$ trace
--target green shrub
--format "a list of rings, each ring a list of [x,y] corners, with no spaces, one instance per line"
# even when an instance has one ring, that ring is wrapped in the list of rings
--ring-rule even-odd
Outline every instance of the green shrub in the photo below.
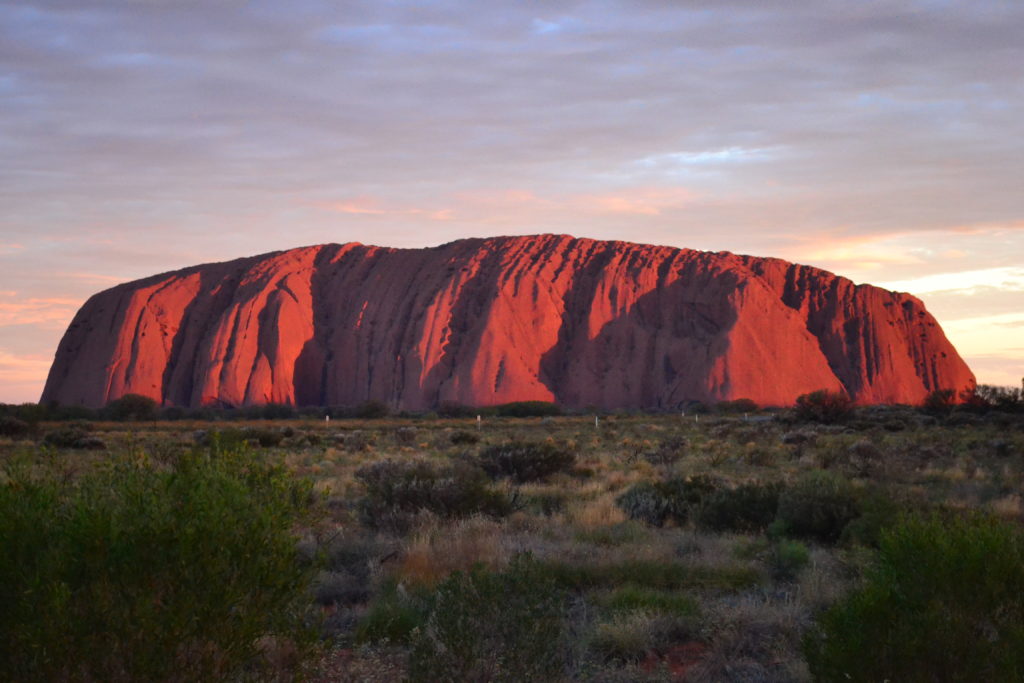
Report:
[[[812,674],[821,681],[1017,681],[1024,677],[1024,535],[1018,526],[979,515],[953,519],[934,516],[909,518],[883,534],[876,562],[870,569],[864,585],[828,610],[820,619],[820,629],[805,641],[805,650]]]
[[[590,648],[600,660],[622,664],[637,663],[652,653],[665,652],[673,645],[694,639],[699,633],[698,624],[693,617],[662,614],[645,610],[635,610],[615,614],[608,620],[597,624],[589,643]]]
[[[390,409],[388,405],[378,400],[367,400],[355,407],[353,414],[354,417],[360,419],[378,419],[386,417],[390,414]]]
[[[310,567],[299,564],[292,529],[301,521],[309,521],[314,500],[310,483],[293,479],[282,470],[237,455],[215,458],[187,454],[173,462],[154,465],[145,460],[120,460],[70,480],[60,468],[45,469],[39,464],[8,467],[6,484],[0,485],[0,617],[0,679],[112,681],[137,680],[222,680],[234,677],[258,663],[257,640],[265,636],[302,640]]]
[[[475,416],[478,412],[473,406],[469,406],[455,402],[447,401],[442,401],[437,409],[437,416],[447,418],[466,418]]]
[[[785,539],[780,539],[773,545],[771,557],[772,572],[777,580],[793,580],[806,565],[809,561],[809,550],[802,542]]]
[[[462,430],[451,433],[450,442],[454,445],[470,445],[478,443],[480,440],[480,436],[473,432]]]
[[[491,408],[498,417],[534,417],[557,416],[562,415],[563,412],[560,406],[552,402],[538,401],[521,401],[497,405]]]
[[[894,492],[886,490],[874,490],[860,500],[858,505],[860,510],[859,516],[848,523],[841,534],[840,541],[843,545],[860,545],[870,547],[878,547],[883,531],[892,526],[905,514],[915,507],[905,500],[901,500]]]
[[[527,506],[535,512],[548,517],[563,511],[569,498],[568,492],[562,490],[555,490],[551,491],[541,491],[530,494],[525,497],[525,502]]]
[[[409,426],[405,427],[399,427],[394,432],[394,437],[397,444],[409,446],[416,443],[418,435],[418,430],[414,427]]]
[[[755,412],[759,409],[756,402],[748,398],[739,398],[739,399],[719,401],[716,405],[716,411],[722,413],[729,413],[734,414]]]
[[[513,479],[517,484],[541,480],[553,474],[571,469],[575,463],[576,457],[574,453],[558,447],[550,443],[511,442],[487,447],[481,452],[478,461],[483,470],[494,479],[505,477]]]
[[[43,444],[57,448],[65,448],[85,450],[98,450],[106,447],[103,441],[88,432],[85,427],[77,425],[65,425],[46,433],[43,438]]]
[[[575,538],[579,541],[596,545],[614,547],[640,542],[650,538],[650,531],[641,523],[635,520],[628,520],[620,523],[600,526],[580,530],[575,533]]]
[[[448,465],[436,465],[423,460],[406,461],[384,460],[360,468],[354,476],[365,488],[365,496],[357,503],[361,519],[366,526],[397,531],[407,531],[413,518],[422,511],[428,511],[443,517],[456,518],[479,514],[502,516],[511,512],[512,506],[507,496],[490,488],[488,478],[480,469],[459,461]]]
[[[956,392],[952,389],[938,389],[929,393],[924,400],[922,407],[924,411],[932,415],[939,416],[944,416],[949,414],[957,404],[957,397]]]
[[[295,407],[291,404],[273,403],[269,403],[254,408],[256,413],[255,417],[266,420],[288,420],[295,419],[298,414]]]
[[[356,628],[355,637],[357,643],[368,643],[385,642],[393,644],[405,644],[409,642],[415,630],[422,627],[426,622],[430,608],[430,596],[421,589],[410,590],[393,582],[386,585],[379,596],[374,600]]]
[[[262,447],[274,447],[279,446],[286,436],[284,432],[277,429],[255,428],[250,427],[242,430],[242,434],[245,439],[250,442],[254,442]]]
[[[698,566],[671,561],[631,559],[626,561],[595,564],[554,560],[544,560],[541,564],[559,587],[577,592],[601,588],[613,588],[628,584],[643,588],[673,591],[695,588],[737,590],[755,585],[762,579],[757,571],[746,566],[726,566],[722,567]]]
[[[612,612],[643,610],[654,613],[684,617],[696,617],[699,613],[699,608],[697,603],[693,598],[686,594],[674,591],[661,590],[638,586],[634,584],[627,584],[597,598],[596,602],[600,606]]]
[[[720,489],[708,495],[700,509],[696,520],[698,527],[714,531],[763,532],[776,517],[781,488],[778,484],[747,483],[741,485],[734,489]]]
[[[655,466],[670,467],[679,461],[684,455],[688,444],[686,438],[675,437],[666,440],[659,444],[658,449],[644,454],[644,459]]]
[[[642,482],[633,486],[616,499],[617,505],[631,518],[659,527],[670,520],[683,525],[690,517],[692,512],[699,509],[703,502],[718,487],[714,481],[704,475],[688,478],[673,478],[656,482]]]
[[[798,397],[796,403],[796,417],[801,420],[831,424],[845,420],[852,414],[854,406],[852,399],[845,392],[834,392],[822,389]]]
[[[108,403],[102,411],[108,419],[123,421],[150,421],[157,419],[159,403],[150,397],[130,393]]]
[[[194,438],[199,445],[208,447],[212,454],[237,452],[243,450],[250,444],[250,431],[232,427],[208,432],[201,429],[194,433]]]
[[[520,555],[501,573],[488,572],[479,566],[467,573],[455,572],[437,587],[425,625],[415,634],[409,665],[409,677],[411,681],[460,683],[464,681],[556,681],[565,679],[562,657],[564,618],[563,600],[553,581],[529,555]]]
[[[13,416],[4,416],[0,418],[0,436],[15,439],[20,439],[29,435],[32,431],[32,424]]]
[[[824,543],[835,543],[840,537],[845,527],[859,515],[858,501],[852,486],[845,479],[823,472],[815,472],[782,491],[779,500],[776,526],[789,535],[815,540]]]

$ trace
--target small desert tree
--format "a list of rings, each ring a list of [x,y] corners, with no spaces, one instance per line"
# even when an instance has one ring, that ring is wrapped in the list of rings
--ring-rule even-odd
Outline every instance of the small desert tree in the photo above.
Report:
[[[129,393],[107,404],[104,412],[110,419],[124,421],[132,420],[137,421],[143,421],[156,419],[158,406],[157,402],[152,398],[138,394]]]
[[[844,392],[835,392],[825,389],[821,389],[798,397],[796,403],[796,414],[799,419],[830,424],[845,420],[853,411],[853,400]]]

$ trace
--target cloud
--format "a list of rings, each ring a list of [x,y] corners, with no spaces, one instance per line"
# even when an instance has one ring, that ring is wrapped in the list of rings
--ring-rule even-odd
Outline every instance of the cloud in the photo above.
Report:
[[[51,360],[37,355],[19,355],[0,348],[0,386],[5,387],[0,401],[13,403],[36,402],[41,394],[50,365]]]
[[[35,325],[63,329],[69,322],[83,302],[82,300],[67,298],[38,298],[34,297],[24,298],[19,296],[17,292],[11,291],[0,292],[0,327],[19,325]]]
[[[366,196],[331,202],[316,202],[312,204],[318,208],[337,213],[372,216],[405,216],[422,217],[434,221],[443,221],[450,220],[453,213],[451,209],[430,209],[411,207],[386,206],[378,199]]]
[[[993,290],[1019,292],[1024,293],[1024,267],[999,267],[993,268],[933,274],[907,280],[882,282],[876,284],[891,290],[912,292],[916,294],[925,294],[941,292],[969,295],[980,290],[989,291]]]

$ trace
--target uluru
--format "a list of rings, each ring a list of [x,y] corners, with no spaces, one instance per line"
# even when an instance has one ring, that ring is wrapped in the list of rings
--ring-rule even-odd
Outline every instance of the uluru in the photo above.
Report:
[[[934,389],[970,389],[975,378],[920,300],[910,295],[859,284],[822,270],[777,259],[554,235],[462,239],[432,248],[398,249],[352,243],[312,246],[188,268],[122,284],[92,296],[77,313],[59,345],[41,401],[98,407],[127,394],[142,394],[170,406],[289,404],[300,405],[351,405],[375,399],[399,410],[429,410],[446,401],[479,406],[526,400],[553,401],[570,408],[670,410],[693,402],[749,398],[762,405],[789,405],[798,395],[820,389],[846,392],[859,403],[919,403]]]

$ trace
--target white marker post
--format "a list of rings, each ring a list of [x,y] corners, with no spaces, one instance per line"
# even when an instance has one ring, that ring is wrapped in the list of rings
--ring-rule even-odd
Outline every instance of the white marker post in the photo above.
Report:
[[[594,423],[595,429],[598,429],[599,427],[599,418],[596,414],[594,418]]]
[[[477,420],[477,424],[478,430],[482,429],[482,419],[481,415],[478,414],[476,420]]]

